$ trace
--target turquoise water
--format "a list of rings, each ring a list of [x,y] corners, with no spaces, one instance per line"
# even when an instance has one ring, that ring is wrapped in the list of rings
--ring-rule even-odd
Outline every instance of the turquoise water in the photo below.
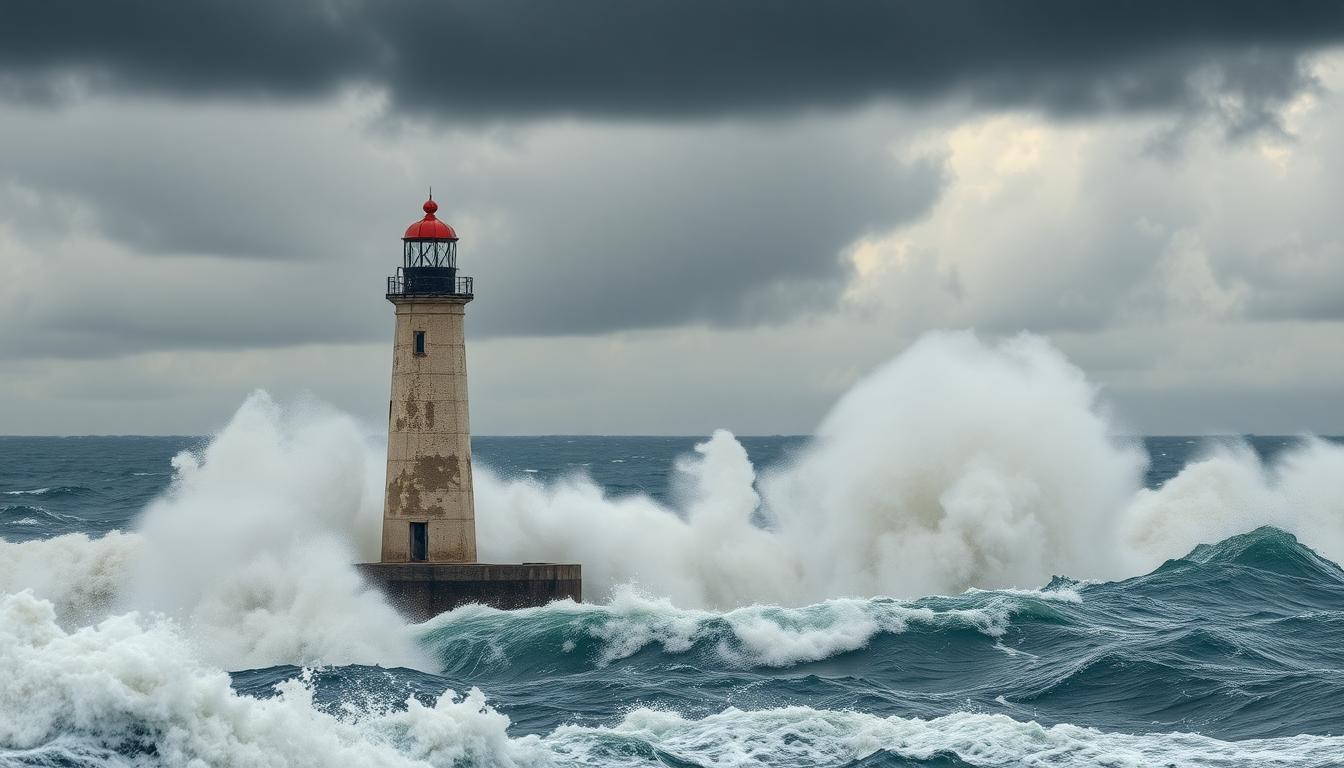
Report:
[[[172,637],[89,629],[63,619],[62,637],[18,597],[0,617],[31,622],[32,630],[0,630],[0,676],[0,698],[0,765],[296,764],[307,749],[312,764],[331,764],[333,743],[364,764],[387,764],[480,765],[850,766],[1073,765],[1342,765],[1344,756],[1344,571],[1281,529],[1262,527],[1204,545],[1147,573],[1116,581],[1076,581],[1068,574],[1023,588],[901,600],[879,596],[841,596],[804,606],[753,605],[696,611],[643,591],[618,591],[607,604],[565,604],[508,613],[473,606],[410,629],[429,662],[418,667],[370,664],[228,668],[228,685],[243,697],[224,702],[206,670],[176,667]],[[0,438],[0,537],[13,544],[134,529],[143,508],[169,487],[174,454],[203,447],[202,438]],[[476,438],[474,459],[507,482],[530,479],[543,486],[580,473],[613,496],[674,497],[671,466],[697,442],[694,438]],[[1147,486],[1159,489],[1207,447],[1195,438],[1148,438]],[[307,708],[283,738],[239,713],[296,695],[275,688],[284,681],[303,680]],[[43,674],[88,712],[52,715],[26,730],[17,726],[46,695],[32,671],[46,662]],[[756,466],[782,465],[807,444],[801,437],[739,438]],[[158,652],[134,661],[94,648],[161,648],[164,668],[198,683],[171,696],[150,679]],[[1291,438],[1248,437],[1247,443],[1266,461],[1295,443]],[[192,753],[222,722],[232,736],[214,756]],[[489,710],[461,699],[471,688],[483,690]],[[191,733],[191,747],[175,752],[181,731]],[[407,712],[408,698],[434,713]],[[83,631],[92,645],[71,640]]]

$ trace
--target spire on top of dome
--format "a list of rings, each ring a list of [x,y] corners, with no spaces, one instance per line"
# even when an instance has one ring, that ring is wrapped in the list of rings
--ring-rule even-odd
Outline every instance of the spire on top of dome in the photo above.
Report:
[[[433,200],[431,187],[429,197],[422,207],[425,216],[408,227],[402,239],[407,240],[458,240],[455,230],[450,226],[436,217],[437,203]]]

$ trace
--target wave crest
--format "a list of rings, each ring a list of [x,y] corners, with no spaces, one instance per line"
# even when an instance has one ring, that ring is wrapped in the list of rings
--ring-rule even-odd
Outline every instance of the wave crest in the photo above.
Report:
[[[1036,618],[1058,619],[1047,605],[1052,602],[1075,604],[1083,599],[1072,590],[992,592],[976,590],[961,598],[904,602],[889,598],[865,599],[835,599],[804,607],[754,605],[723,612],[678,608],[666,598],[654,598],[623,588],[605,605],[559,602],[540,608],[503,611],[475,604],[448,612],[422,625],[422,642],[434,650],[448,675],[487,675],[487,670],[513,666],[515,675],[525,675],[533,666],[550,668],[566,655],[579,667],[604,666],[635,656],[651,646],[670,656],[684,655],[720,668],[787,667],[821,660],[865,648],[875,637],[912,631],[932,633],[973,632],[992,642],[1004,634],[1014,615],[1024,612]]]

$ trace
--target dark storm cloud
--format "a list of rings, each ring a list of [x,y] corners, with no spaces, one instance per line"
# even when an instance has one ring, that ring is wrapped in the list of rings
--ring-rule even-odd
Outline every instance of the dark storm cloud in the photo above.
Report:
[[[1304,84],[1297,55],[1344,36],[1344,4],[1327,2],[1118,2],[947,0],[936,2],[788,2],[783,0],[642,2],[610,0],[571,2],[244,1],[94,3],[49,0],[8,4],[0,33],[0,79],[12,94],[58,97],[70,86],[70,74],[89,88],[147,90],[187,96],[229,94],[287,97],[320,94],[353,82],[386,86],[400,109],[474,119],[557,114],[696,117],[850,106],[878,99],[923,99],[962,92],[989,106],[1026,105],[1067,112],[1121,109],[1199,109],[1211,106],[1190,75],[1212,68],[1215,87],[1240,101],[1233,130],[1265,122],[1274,105]]]
[[[133,253],[92,261],[65,285],[69,300],[59,309],[37,299],[0,334],[0,356],[100,355],[197,346],[220,348],[366,340],[379,332],[383,304],[368,298],[395,264],[397,237],[419,200],[388,209],[409,183],[453,181],[439,196],[464,234],[463,261],[485,299],[473,311],[474,334],[592,334],[634,327],[766,322],[835,303],[852,275],[846,245],[926,216],[952,178],[939,157],[893,159],[888,153],[897,128],[879,124],[841,136],[834,125],[806,127],[816,113],[876,102],[966,98],[979,108],[1042,108],[1059,115],[1156,109],[1186,118],[1211,114],[1233,135],[1279,129],[1277,108],[1311,83],[1302,56],[1341,37],[1344,3],[846,2],[609,1],[468,3],[241,1],[83,3],[50,1],[9,3],[0,19],[0,95],[24,98],[0,118],[0,222],[29,237],[36,255],[71,231],[94,231]],[[450,122],[497,121],[523,137],[518,148],[472,145],[472,131],[431,131],[424,147],[449,148],[409,172],[354,145],[341,120],[312,114],[345,85],[386,88],[393,117],[409,114]],[[1070,324],[1102,322],[1085,299]],[[251,109],[250,99],[269,105],[299,101],[315,109]],[[84,91],[151,98],[78,101]],[[530,121],[560,115],[587,117],[566,141],[568,120]],[[14,197],[34,200],[32,217],[11,203]],[[1044,316],[1066,316],[1057,305],[1039,303]],[[34,100],[75,108],[29,108]]]
[[[383,339],[383,281],[400,262],[400,234],[419,215],[422,198],[399,174],[379,173],[386,161],[355,132],[342,142],[303,144],[329,116],[302,113],[289,125],[269,123],[271,110],[247,110],[238,120],[263,126],[277,144],[228,140],[239,132],[238,121],[215,125],[215,111],[182,110],[169,137],[152,135],[165,110],[97,110],[106,140],[97,146],[77,141],[85,121],[74,115],[28,110],[0,111],[26,153],[0,161],[24,181],[17,190],[0,184],[0,234],[7,224],[27,248],[13,258],[10,303],[0,282],[0,358],[33,356],[94,357],[164,349],[244,347]],[[461,233],[460,265],[478,280],[471,332],[480,336],[581,334],[685,324],[751,325],[833,306],[852,274],[845,248],[863,235],[880,233],[927,214],[948,181],[942,156],[902,156],[890,146],[888,120],[796,121],[762,130],[760,124],[718,125],[703,129],[546,125],[523,131],[507,146],[473,138],[435,139],[415,144],[415,157],[452,183],[435,188],[441,212]],[[64,191],[49,196],[32,190],[75,188],[79,180],[68,167],[90,168],[89,226],[118,245],[67,240],[72,208]],[[148,232],[174,231],[189,250],[147,253],[144,238],[127,241],[105,221],[136,216]],[[61,303],[42,301],[32,274],[62,273]],[[198,145],[221,168],[265,168],[264,174],[220,173],[188,164]],[[289,226],[271,226],[270,208],[284,213]],[[159,216],[158,207],[176,194],[184,198]],[[245,258],[254,241],[266,258]],[[170,159],[163,167],[145,161],[148,154]],[[191,224],[204,216],[216,221],[206,228]],[[239,250],[210,255],[208,246]]]
[[[920,218],[934,205],[948,177],[940,158],[898,161],[879,143],[833,141],[828,147],[815,132],[801,130],[770,136],[722,133],[710,138],[665,137],[660,143],[673,159],[645,155],[614,140],[607,147],[620,155],[595,172],[584,173],[592,158],[550,161],[544,173],[500,183],[484,176],[466,182],[471,197],[492,198],[526,213],[508,238],[464,239],[460,252],[463,266],[481,278],[481,292],[509,296],[509,302],[483,302],[475,311],[475,327],[485,334],[561,334],[602,332],[620,328],[668,326],[694,321],[733,326],[773,321],[833,305],[851,276],[851,264],[841,253],[855,240]]]

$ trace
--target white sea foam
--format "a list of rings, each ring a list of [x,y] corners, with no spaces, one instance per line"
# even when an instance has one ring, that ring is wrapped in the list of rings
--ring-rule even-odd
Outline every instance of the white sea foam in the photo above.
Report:
[[[280,684],[276,697],[259,699],[235,693],[226,674],[198,660],[194,645],[171,621],[127,614],[71,632],[59,627],[51,604],[26,592],[0,597],[0,745],[0,766],[17,759],[43,764],[92,756],[107,764],[127,764],[151,748],[155,765],[283,768],[332,765],[524,768],[561,765],[618,766],[662,764],[649,757],[641,760],[630,746],[642,742],[673,758],[703,766],[838,766],[883,750],[908,758],[926,759],[951,753],[977,765],[1124,766],[1169,765],[1330,765],[1344,748],[1344,738],[1310,736],[1229,742],[1182,733],[1133,735],[1064,725],[1047,727],[998,715],[960,713],[924,720],[795,707],[746,712],[731,708],[698,720],[649,709],[634,710],[611,728],[563,726],[545,737],[508,738],[509,718],[489,707],[480,691],[446,692],[430,707],[411,700],[401,710],[327,712],[314,707],[312,691],[303,677]]]
[[[1094,580],[1137,574],[1194,546],[1267,523],[1286,528],[1329,557],[1344,558],[1344,447],[1307,437],[1267,468],[1243,445],[1215,447],[1158,491],[1141,487],[1145,456],[1116,432],[1084,375],[1044,340],[1028,336],[990,345],[967,333],[929,335],[846,393],[793,462],[759,477],[741,444],[728,432],[717,432],[677,465],[679,503],[669,506],[640,495],[611,498],[582,474],[547,485],[528,479],[504,481],[479,464],[475,469],[480,550],[483,559],[581,561],[589,599],[607,600],[617,586],[632,584],[679,607],[729,609],[760,604],[803,606],[849,597],[960,594],[969,588],[1030,590],[1057,574]],[[232,668],[280,663],[355,662],[425,665],[406,628],[376,595],[364,590],[348,563],[377,557],[385,447],[345,416],[311,404],[282,409],[260,392],[249,399],[203,452],[178,455],[171,489],[147,508],[134,533],[0,545],[0,592],[30,587],[52,602],[66,627],[124,610],[161,612],[173,618],[210,661]],[[776,638],[781,647],[797,639],[800,648],[778,658],[801,658],[854,644],[872,633],[855,622],[833,637]],[[1031,594],[1042,599],[1071,600],[1082,596],[1075,589]]]
[[[430,663],[415,646],[411,633],[377,593],[367,590],[349,564],[376,558],[382,494],[381,463],[374,463],[360,428],[349,418],[313,404],[283,410],[261,393],[252,396],[200,456],[184,453],[174,459],[175,478],[167,494],[150,505],[137,525],[144,544],[124,606],[165,612],[180,622],[209,658],[234,669],[282,663],[373,663],[427,667]]]
[[[1067,725],[1048,727],[999,715],[957,713],[929,720],[893,717],[882,718],[858,712],[817,710],[805,706],[753,711],[732,709],[694,721],[673,713],[646,709],[634,710],[612,729],[562,726],[545,740],[545,745],[577,765],[600,766],[626,764],[613,759],[611,741],[650,743],[665,755],[697,765],[716,768],[735,766],[838,766],[884,751],[909,759],[928,760],[951,753],[974,765],[1139,767],[1158,765],[1205,766],[1253,765],[1260,766],[1334,765],[1344,738],[1300,736],[1290,738],[1226,742],[1190,733],[1130,735]]]
[[[509,720],[486,706],[482,695],[474,690],[462,697],[447,691],[432,708],[411,701],[406,710],[339,718],[314,709],[311,691],[300,678],[282,684],[277,698],[257,699],[234,693],[228,675],[199,661],[194,646],[170,621],[127,614],[69,633],[57,625],[51,604],[24,592],[0,598],[0,743],[16,750],[77,754],[110,749],[132,754],[152,746],[156,764],[171,766],[425,766],[517,766],[542,752],[535,739],[510,740],[505,732]]]
[[[681,462],[679,471],[686,476],[690,499],[683,509],[670,509],[643,495],[607,499],[602,489],[584,476],[571,476],[548,486],[526,480],[503,481],[488,470],[476,467],[478,533],[483,560],[557,560],[583,563],[586,593],[600,598],[617,585],[635,583],[680,605],[728,607],[756,602],[800,603],[801,588],[795,555],[780,536],[755,526],[750,519],[760,500],[753,486],[755,476],[744,449],[729,433],[721,431],[696,448],[698,457]]]
[[[741,649],[725,648],[720,651],[744,664],[780,667],[824,659],[865,647],[879,634],[900,634],[915,625],[940,628],[967,628],[997,639],[1005,631],[1012,612],[1011,606],[1003,603],[981,609],[957,609],[938,611],[925,607],[911,606],[892,601],[838,599],[796,609],[768,606],[754,606],[736,609],[723,615]]]
[[[158,602],[190,608],[206,585],[253,552],[271,552],[328,535],[349,545],[351,557],[376,557],[383,482],[360,427],[348,417],[311,402],[283,409],[263,392],[254,393],[200,454],[182,452],[173,459],[174,478],[167,492],[150,504],[135,527],[153,546],[144,559],[143,589],[157,591]]]
[[[106,615],[112,604],[125,590],[129,582],[129,574],[141,551],[141,539],[138,535],[114,532],[94,539],[82,534],[69,534],[46,539],[14,543],[0,540],[0,594],[13,593],[28,589],[52,603],[55,612],[65,626],[80,626]]]
[[[728,432],[717,432],[677,467],[688,502],[672,508],[643,497],[606,498],[600,488],[580,475],[549,485],[503,480],[478,466],[476,484],[482,557],[497,559],[543,559],[583,562],[586,594],[600,597],[614,586],[633,582],[682,606],[727,608],[761,602],[801,605],[837,596],[956,594],[971,588],[1033,588],[1059,573],[1082,579],[1109,579],[1138,574],[1195,546],[1268,524],[1284,527],[1327,556],[1344,560],[1344,447],[1309,437],[1265,468],[1246,445],[1216,448],[1158,491],[1142,487],[1147,458],[1135,442],[1120,437],[1083,373],[1040,337],[1023,336],[992,346],[965,332],[928,335],[843,396],[793,463],[758,477],[741,445]],[[768,523],[764,530],[751,523],[762,512]],[[1059,592],[1054,599],[1072,599],[1077,593]]]
[[[1153,560],[1180,556],[1198,543],[1211,543],[1262,525],[1273,525],[1295,534],[1308,546],[1337,561],[1344,561],[1344,446],[1305,435],[1296,446],[1283,452],[1269,465],[1262,464],[1253,449],[1241,442],[1210,444],[1203,458],[1189,464],[1159,490],[1139,489],[1124,515],[1124,538],[1133,548],[1148,553]]]
[[[376,557],[382,481],[362,432],[350,418],[311,404],[283,410],[262,392],[250,397],[202,454],[180,453],[173,461],[175,472],[171,488],[144,511],[135,533],[115,533],[92,540],[80,533],[24,543],[0,542],[0,593],[29,588],[55,605],[59,619],[68,627],[129,610],[162,613],[177,621],[205,658],[230,670],[279,664],[362,663],[434,667],[414,641],[414,634],[376,593],[365,588],[350,563]]]
[[[989,591],[972,588],[968,589],[965,594],[1001,594],[1057,602],[1079,604],[1083,602],[1082,594],[1074,587],[1059,587],[1047,589],[1029,589],[1007,588]]]
[[[733,435],[718,431],[678,465],[682,502],[670,507],[641,496],[612,499],[580,475],[547,486],[528,479],[505,482],[478,465],[476,479],[481,555],[488,559],[582,561],[588,595],[610,600],[606,607],[554,605],[546,611],[605,612],[605,620],[585,625],[611,662],[655,643],[672,653],[688,651],[711,631],[723,633],[719,652],[746,666],[784,666],[831,657],[920,625],[965,627],[997,638],[1022,600],[1084,600],[1080,587],[1033,591],[1056,573],[1090,579],[1132,575],[1193,547],[1268,523],[1287,529],[1327,556],[1344,560],[1344,447],[1307,437],[1267,467],[1244,444],[1217,444],[1158,491],[1142,488],[1143,454],[1116,432],[1082,373],[1040,338],[1024,337],[991,346],[966,333],[928,336],[843,397],[793,464],[760,477]],[[262,700],[236,694],[222,671],[282,663],[372,663],[431,666],[413,636],[437,625],[411,629],[359,581],[349,563],[377,556],[384,447],[345,416],[309,404],[286,409],[257,393],[202,452],[177,456],[171,488],[145,511],[134,532],[0,544],[0,742],[39,763],[152,746],[156,761],[170,766],[438,766],[629,765],[634,741],[698,765],[838,765],[884,749],[916,759],[950,751],[975,764],[1050,765],[1329,765],[1344,748],[1336,736],[1226,742],[1185,734],[1126,735],[963,712],[928,721],[799,708],[723,713],[696,720],[639,709],[610,729],[565,726],[545,738],[508,739],[507,720],[474,691],[395,711],[332,715],[317,709],[303,679],[284,684],[278,697]],[[997,589],[978,610],[940,611],[868,595],[959,594],[971,588]],[[470,608],[436,621],[458,621],[485,609]],[[654,598],[616,587],[634,582]],[[45,487],[8,494],[44,495]]]

